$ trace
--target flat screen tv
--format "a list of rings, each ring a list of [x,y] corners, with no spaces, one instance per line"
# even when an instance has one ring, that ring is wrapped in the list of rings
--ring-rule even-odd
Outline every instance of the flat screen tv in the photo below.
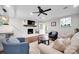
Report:
[[[35,25],[35,21],[29,20],[27,22],[28,25]]]

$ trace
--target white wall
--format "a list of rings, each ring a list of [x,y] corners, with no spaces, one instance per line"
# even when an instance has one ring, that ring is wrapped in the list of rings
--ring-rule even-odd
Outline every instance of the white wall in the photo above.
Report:
[[[48,32],[53,31],[58,31],[60,35],[62,33],[68,34],[66,33],[72,33],[75,28],[79,28],[79,14],[75,14],[77,15],[71,15],[72,20],[71,23],[72,21],[72,26],[70,27],[61,27],[60,24],[60,18],[53,20],[52,18],[52,20],[47,22],[48,28]],[[51,22],[56,22],[56,26],[51,26]]]
[[[22,26],[24,25],[23,22],[25,20],[16,18],[12,18],[11,17],[10,22],[9,24],[14,27],[13,28],[13,29],[15,37],[26,37],[27,33],[27,29],[29,28],[30,29],[34,29],[34,33],[35,35],[35,31],[36,27],[28,27]]]
[[[52,18],[52,20],[45,23],[48,27],[48,32],[52,31],[55,30],[53,31],[64,32],[68,32],[69,33],[73,31],[73,29],[77,28],[78,27],[79,29],[79,14],[75,15],[73,15],[71,16],[72,20],[72,26],[70,27],[62,28],[60,25],[60,18],[53,20]],[[10,26],[14,26],[13,27],[12,29],[16,37],[25,37],[27,34],[27,29],[29,28],[24,27],[23,24],[23,19],[14,18],[10,18],[10,23],[9,21]],[[51,22],[56,22],[56,26],[51,26]],[[7,31],[9,31],[9,27],[7,27]],[[32,27],[30,28],[34,28],[34,29],[36,28]]]

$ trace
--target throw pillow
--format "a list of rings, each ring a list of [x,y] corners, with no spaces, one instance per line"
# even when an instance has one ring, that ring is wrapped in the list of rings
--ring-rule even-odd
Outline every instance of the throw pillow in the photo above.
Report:
[[[7,41],[6,39],[7,43],[12,44],[16,43],[20,43],[21,42],[17,39],[13,37],[10,37]]]
[[[60,38],[62,39],[58,39],[54,41],[53,48],[62,52],[66,49],[64,48],[66,48],[64,42],[63,44],[64,39]]]

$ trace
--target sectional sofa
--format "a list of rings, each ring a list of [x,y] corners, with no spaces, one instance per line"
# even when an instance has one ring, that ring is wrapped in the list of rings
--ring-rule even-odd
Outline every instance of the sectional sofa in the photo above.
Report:
[[[59,38],[55,41],[50,41],[50,44],[49,45],[41,44],[38,45],[38,41],[37,41],[30,43],[30,54],[42,54],[40,53],[45,54],[76,54],[74,53],[78,54],[79,52],[78,53],[79,49],[79,43],[78,45],[79,41],[79,32],[77,33],[71,38]]]

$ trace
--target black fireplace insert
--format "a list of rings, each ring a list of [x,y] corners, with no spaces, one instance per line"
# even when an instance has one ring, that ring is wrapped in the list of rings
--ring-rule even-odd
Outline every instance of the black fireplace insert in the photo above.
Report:
[[[28,29],[28,34],[33,34],[33,29]]]

